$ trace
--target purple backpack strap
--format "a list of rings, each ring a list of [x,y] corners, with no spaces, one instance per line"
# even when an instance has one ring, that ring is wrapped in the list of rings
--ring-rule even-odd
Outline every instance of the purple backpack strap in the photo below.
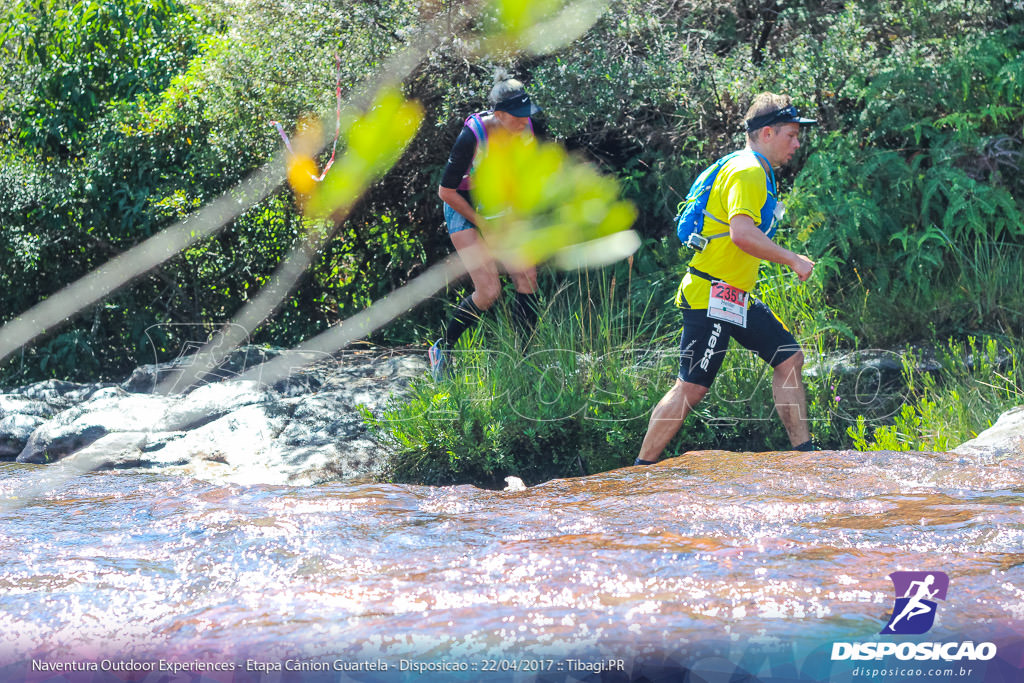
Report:
[[[474,135],[477,141],[478,145],[482,143],[486,145],[488,137],[487,129],[482,120],[482,115],[488,112],[481,112],[472,114],[464,120],[464,126],[468,127]]]
[[[492,112],[478,112],[471,115],[465,119],[464,126],[468,127],[474,135],[478,144],[482,143],[486,144],[488,137],[487,129],[483,122],[482,117]],[[532,118],[528,118],[528,125],[531,134],[535,134]]]
[[[482,149],[486,147],[488,136],[487,129],[483,122],[482,117],[489,112],[480,112],[472,114],[465,119],[464,126],[470,129],[476,139],[477,147],[472,165],[469,170],[463,178],[458,189],[468,191],[471,187],[472,183],[470,177],[475,166],[478,160]]]

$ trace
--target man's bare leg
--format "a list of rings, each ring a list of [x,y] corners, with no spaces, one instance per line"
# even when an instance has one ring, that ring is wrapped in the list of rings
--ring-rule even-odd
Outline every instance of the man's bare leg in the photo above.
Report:
[[[801,375],[804,357],[801,351],[774,368],[772,384],[776,409],[793,446],[799,446],[810,441],[809,423],[807,418],[806,397]]]
[[[649,423],[649,427],[644,439],[638,459],[645,462],[652,463],[660,459],[662,452],[678,431],[689,413],[704,397],[708,391],[707,387],[682,381],[677,378],[676,382],[654,408]]]

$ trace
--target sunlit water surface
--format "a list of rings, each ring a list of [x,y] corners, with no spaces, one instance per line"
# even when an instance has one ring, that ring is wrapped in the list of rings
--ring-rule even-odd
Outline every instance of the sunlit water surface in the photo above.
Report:
[[[0,525],[0,661],[9,673],[27,662],[104,658],[259,661],[401,660],[482,662],[495,658],[625,658],[631,662],[694,661],[720,656],[772,681],[783,661],[828,680],[850,680],[850,674],[808,666],[808,651],[825,660],[832,641],[877,640],[894,602],[890,571],[941,570],[950,576],[950,590],[927,640],[999,640],[999,661],[1019,672],[1024,620],[1024,461],[980,462],[949,454],[828,452],[808,454],[701,452],[655,465],[548,483],[519,492],[374,484],[329,484],[306,487],[240,486],[160,473],[106,472],[70,477],[51,491],[25,496],[51,468],[0,464],[0,497],[9,505]]]

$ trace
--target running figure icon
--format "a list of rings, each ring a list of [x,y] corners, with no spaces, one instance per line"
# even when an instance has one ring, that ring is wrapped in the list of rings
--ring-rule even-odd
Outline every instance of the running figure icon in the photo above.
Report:
[[[934,607],[923,603],[922,600],[933,598],[939,590],[929,591],[929,587],[934,583],[934,575],[930,574],[923,581],[912,581],[907,592],[903,597],[909,600],[901,613],[889,623],[888,628],[891,632],[895,632],[894,628],[899,621],[904,618],[908,620],[916,616],[933,611]]]
[[[881,633],[886,634],[921,634],[926,632],[932,627],[937,609],[936,598],[944,601],[950,580],[944,572],[895,572],[889,576],[893,581],[897,597],[895,601],[891,619]]]

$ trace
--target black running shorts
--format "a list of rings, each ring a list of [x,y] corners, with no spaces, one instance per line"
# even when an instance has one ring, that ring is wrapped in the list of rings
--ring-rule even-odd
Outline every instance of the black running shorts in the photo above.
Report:
[[[747,327],[743,328],[731,323],[707,318],[707,309],[690,309],[683,311],[683,326],[680,345],[680,367],[678,376],[682,381],[710,387],[721,367],[730,339],[734,339],[744,347],[757,353],[760,358],[774,368],[800,351],[799,345],[786,327],[763,302],[752,299],[748,312]]]

